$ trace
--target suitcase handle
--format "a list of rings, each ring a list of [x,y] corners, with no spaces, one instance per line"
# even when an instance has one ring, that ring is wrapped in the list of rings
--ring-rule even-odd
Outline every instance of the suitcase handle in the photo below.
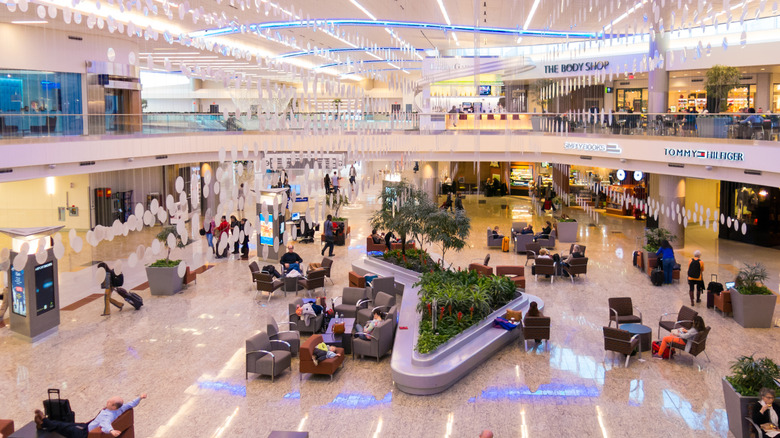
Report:
[[[717,274],[711,274],[711,281],[713,282],[717,282],[718,276]]]

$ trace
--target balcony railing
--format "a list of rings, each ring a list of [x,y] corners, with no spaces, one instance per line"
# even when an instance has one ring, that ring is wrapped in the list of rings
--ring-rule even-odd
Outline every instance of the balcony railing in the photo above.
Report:
[[[609,136],[666,136],[778,141],[780,137],[780,116],[767,114],[692,114],[682,113],[648,114],[615,113],[609,114],[587,113],[517,113],[487,114],[435,113],[431,114],[371,112],[343,112],[339,113],[318,113],[235,115],[190,113],[165,113],[85,115],[77,114],[37,113],[32,114],[0,113],[0,140],[65,136],[104,135],[147,135],[201,132],[294,132],[339,133],[369,130],[376,132],[408,131],[429,134],[435,133],[454,134],[462,131],[475,133],[504,132],[515,134],[530,133],[546,133],[561,135],[579,133]]]

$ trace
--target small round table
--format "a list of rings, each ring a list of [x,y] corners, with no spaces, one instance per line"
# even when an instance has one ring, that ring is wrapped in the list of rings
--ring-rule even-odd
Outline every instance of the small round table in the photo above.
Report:
[[[630,324],[623,324],[618,327],[621,329],[627,331],[631,334],[640,336],[640,351],[651,351],[652,335],[652,330],[650,327],[637,323],[632,323]]]

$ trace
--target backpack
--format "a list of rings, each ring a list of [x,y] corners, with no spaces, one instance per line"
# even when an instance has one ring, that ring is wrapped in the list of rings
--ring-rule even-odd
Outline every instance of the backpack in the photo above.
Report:
[[[111,286],[115,288],[123,286],[124,282],[124,276],[122,273],[118,274],[119,275],[115,274],[114,270],[110,270],[110,280]]]
[[[701,265],[700,261],[695,259],[691,259],[688,270],[688,277],[691,278],[696,279],[700,277],[701,275]]]

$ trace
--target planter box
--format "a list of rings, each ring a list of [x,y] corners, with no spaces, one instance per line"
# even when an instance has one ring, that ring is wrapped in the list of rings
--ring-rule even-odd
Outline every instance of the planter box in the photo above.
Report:
[[[744,397],[738,394],[724,377],[722,381],[723,390],[729,428],[730,432],[737,438],[750,438],[750,428],[744,417],[748,416],[748,406],[759,400],[759,397]]]
[[[658,266],[658,256],[654,253],[648,253],[644,248],[642,253],[643,261],[643,266],[647,274],[647,275],[651,275],[653,269]]]
[[[733,314],[733,318],[737,323],[746,328],[772,328],[773,318],[777,297],[774,293],[769,295],[745,295],[740,293],[731,287],[730,292],[732,302]]]
[[[164,296],[173,295],[181,290],[183,286],[183,280],[178,274],[178,267],[146,267],[146,272],[151,294],[153,295]]]
[[[577,238],[578,230],[578,222],[557,222],[557,237],[560,242],[568,243],[572,243],[576,242]]]

